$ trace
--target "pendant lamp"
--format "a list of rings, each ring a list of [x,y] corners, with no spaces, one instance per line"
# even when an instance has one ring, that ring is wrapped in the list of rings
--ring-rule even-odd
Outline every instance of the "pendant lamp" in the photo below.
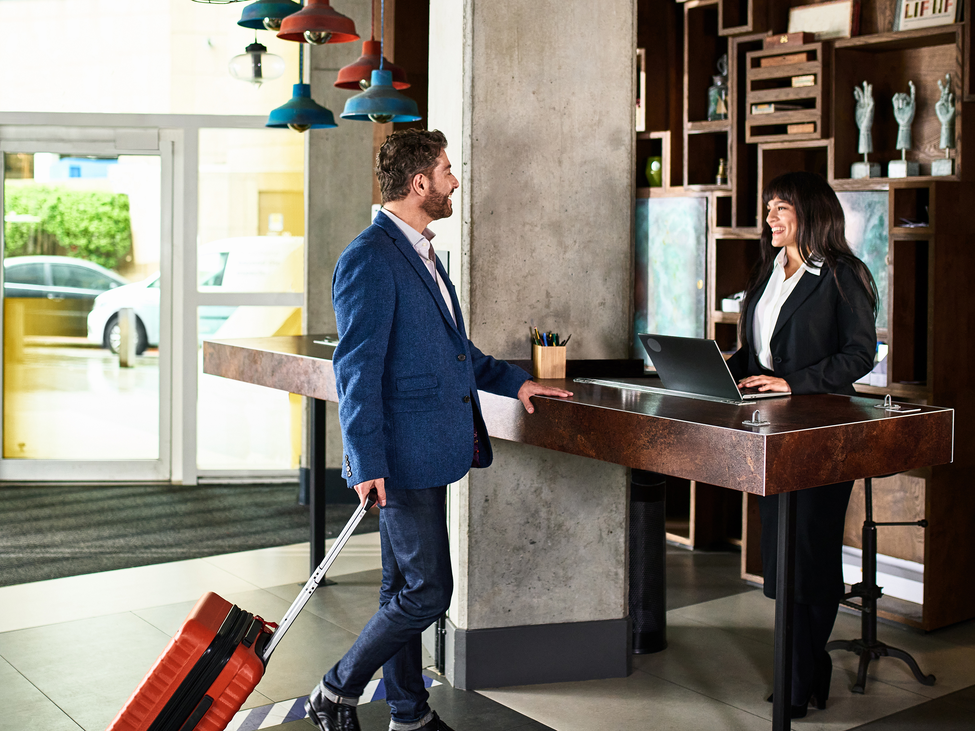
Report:
[[[421,119],[416,102],[397,91],[393,85],[392,73],[384,67],[384,59],[382,55],[382,41],[380,41],[380,68],[372,71],[368,88],[347,100],[341,118],[356,121],[370,121],[381,124],[392,122],[413,122]],[[384,0],[381,1],[381,26],[380,39],[384,34]]]
[[[336,124],[332,112],[314,102],[311,97],[311,88],[309,84],[303,83],[303,45],[299,49],[299,83],[293,86],[293,98],[281,106],[272,111],[265,126],[273,128],[287,128],[303,133],[309,129],[319,129],[336,128]]]
[[[283,19],[278,37],[285,40],[322,45],[328,43],[339,43],[355,41],[359,39],[353,20],[331,8],[328,0],[309,0],[305,7]]]
[[[382,57],[380,42],[375,40],[364,41],[362,54],[355,62],[340,69],[334,87],[351,90],[360,90],[364,88],[363,82],[371,78],[371,71],[380,69],[380,66],[391,73],[393,87],[397,90],[405,89],[410,87],[405,70]]]
[[[267,52],[267,48],[256,41],[246,47],[245,53],[234,57],[229,64],[229,70],[232,77],[239,80],[256,84],[258,86],[265,81],[276,79],[282,76],[285,70],[285,60],[279,56]]]
[[[371,83],[365,91],[352,97],[347,101],[341,118],[356,121],[370,121],[382,124],[390,122],[413,122],[421,119],[416,102],[395,90],[393,86],[391,73],[387,70],[373,70],[371,74]]]
[[[300,4],[291,0],[262,0],[245,7],[238,25],[257,30],[264,30],[279,31],[284,18],[302,9]]]
[[[375,39],[374,16],[374,3],[372,3],[371,28],[370,40],[364,41],[362,55],[354,62],[340,69],[334,87],[352,90],[362,90],[366,88],[372,71],[384,68],[392,73],[393,86],[397,91],[410,87],[405,70],[401,67],[391,63],[382,56],[382,43]]]

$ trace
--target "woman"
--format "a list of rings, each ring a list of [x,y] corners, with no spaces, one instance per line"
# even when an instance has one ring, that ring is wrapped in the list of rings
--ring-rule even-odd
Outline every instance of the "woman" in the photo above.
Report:
[[[820,176],[806,172],[787,173],[772,180],[762,193],[767,215],[761,241],[761,256],[745,294],[738,331],[742,346],[728,362],[740,386],[797,394],[834,393],[855,395],[854,382],[871,370],[876,346],[875,319],[878,301],[877,288],[867,267],[852,253],[845,239],[844,213],[835,193]],[[793,650],[792,718],[805,717],[810,699],[822,710],[828,697],[832,664],[825,648],[843,595],[842,548],[846,510],[853,481],[803,490],[797,492],[796,579]],[[761,543],[765,596],[775,598],[778,497],[759,498],[762,527]]]

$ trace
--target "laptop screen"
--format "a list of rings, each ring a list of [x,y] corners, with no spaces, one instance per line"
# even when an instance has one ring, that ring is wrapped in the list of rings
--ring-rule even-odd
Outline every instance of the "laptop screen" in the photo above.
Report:
[[[663,384],[667,389],[734,401],[742,401],[742,396],[718,346],[714,340],[640,333],[639,337]]]

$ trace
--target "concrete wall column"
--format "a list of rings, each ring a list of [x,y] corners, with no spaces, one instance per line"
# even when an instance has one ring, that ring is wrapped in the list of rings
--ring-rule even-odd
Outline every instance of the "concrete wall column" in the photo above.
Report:
[[[340,68],[356,60],[362,52],[362,41],[305,47],[313,99],[333,112],[338,125],[335,129],[306,131],[306,222],[303,333],[333,333],[337,330],[331,300],[331,279],[338,257],[347,245],[370,223],[373,186],[373,123],[340,121],[346,100],[357,92],[339,89],[333,86]],[[360,35],[368,39],[371,21],[371,0],[334,0],[331,5],[339,12],[352,18]],[[342,448],[337,405],[329,403],[327,407],[327,426],[326,449],[328,467],[338,469],[341,463]],[[303,467],[307,468],[311,445],[307,444],[308,409],[306,409],[304,431],[306,443],[302,459]]]
[[[635,6],[632,0],[431,0],[429,127],[443,129],[450,142],[448,153],[461,184],[453,218],[439,223],[438,238],[459,241],[462,257],[458,285],[471,339],[482,351],[511,360],[529,358],[528,323],[572,337],[569,358],[626,358],[629,352],[632,264]],[[624,468],[496,440],[494,466],[473,472],[451,490],[450,516],[456,589],[448,624],[447,673],[455,687],[469,688],[626,675],[629,669],[626,553],[627,481]]]

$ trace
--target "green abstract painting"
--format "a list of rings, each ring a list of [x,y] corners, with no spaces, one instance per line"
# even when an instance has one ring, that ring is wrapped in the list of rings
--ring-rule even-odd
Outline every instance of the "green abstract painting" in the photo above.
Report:
[[[880,296],[880,307],[876,324],[878,328],[888,328],[888,316],[887,307],[889,286],[887,260],[889,247],[888,236],[888,193],[884,191],[860,191],[856,192],[839,192],[837,195],[844,210],[846,221],[846,237],[854,253],[867,265],[875,280]]]
[[[649,361],[636,335],[645,332],[691,337],[703,337],[706,319],[705,282],[707,210],[705,198],[639,199],[636,204],[634,315],[634,356]]]

